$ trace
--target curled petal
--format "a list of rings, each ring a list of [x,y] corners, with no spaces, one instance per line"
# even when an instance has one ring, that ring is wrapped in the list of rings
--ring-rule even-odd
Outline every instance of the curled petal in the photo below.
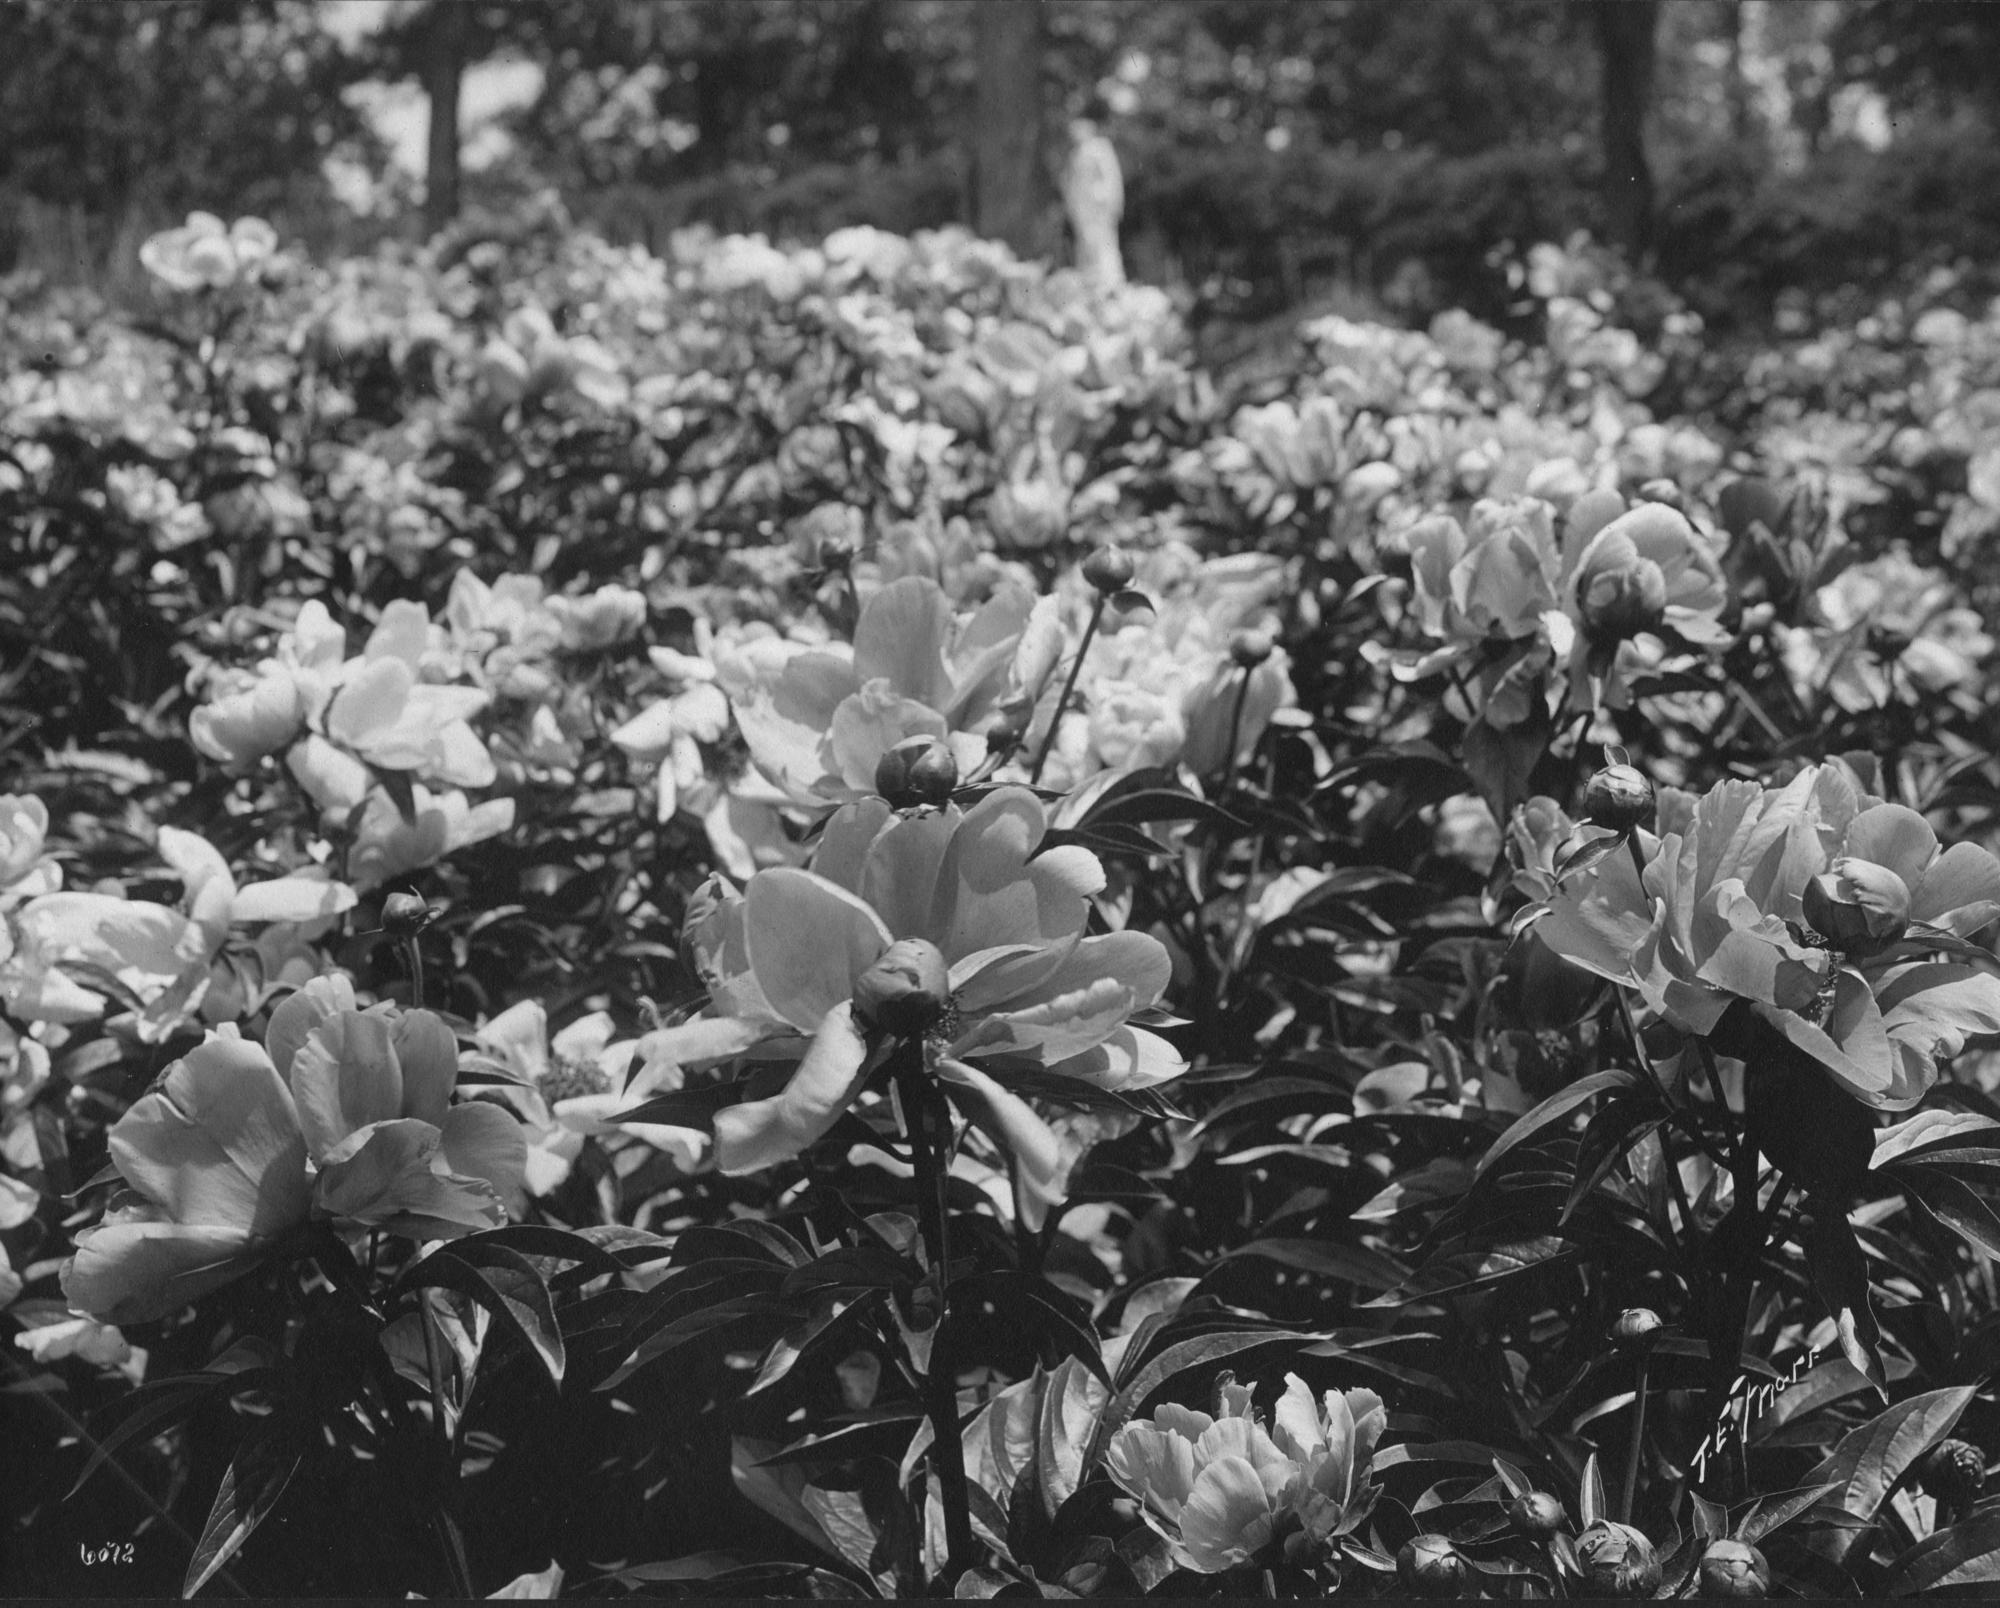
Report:
[[[315,1159],[322,1162],[358,1130],[404,1116],[404,1083],[393,1040],[393,1024],[388,1016],[371,1013],[342,1014],[320,1023],[293,1056],[289,1080],[308,1148]]]
[[[955,1087],[976,1122],[1016,1161],[1017,1206],[1023,1225],[1033,1232],[1040,1232],[1050,1208],[1065,1199],[1068,1177],[1079,1156],[1079,1146],[1062,1140],[1025,1100],[1005,1089],[991,1077],[966,1063],[948,1058],[938,1062],[938,1077]]]
[[[440,1131],[443,1158],[452,1174],[486,1182],[504,1202],[522,1202],[527,1163],[527,1139],[521,1124],[498,1104],[481,1099],[454,1104],[444,1113]]]
[[[368,1226],[418,1239],[452,1238],[505,1223],[506,1213],[499,1197],[489,1182],[449,1173],[440,1129],[413,1119],[398,1119],[374,1124],[350,1136],[324,1161],[315,1181],[316,1209],[337,1221]]]
[[[295,1055],[321,1023],[344,1012],[357,1011],[357,1002],[352,983],[345,973],[336,972],[310,979],[273,1009],[266,1033],[266,1049],[281,1078],[289,1079]]]
[[[859,1093],[867,1077],[869,1050],[845,1000],[828,1010],[791,1079],[777,1095],[724,1108],[714,1119],[716,1168],[727,1176],[756,1172],[797,1156],[827,1133]]]
[[[77,1234],[76,1253],[62,1268],[61,1286],[72,1307],[105,1323],[122,1324],[149,1322],[165,1316],[249,1270],[268,1248],[241,1227],[177,1223],[156,1209],[143,1208],[109,1215],[101,1225]]]

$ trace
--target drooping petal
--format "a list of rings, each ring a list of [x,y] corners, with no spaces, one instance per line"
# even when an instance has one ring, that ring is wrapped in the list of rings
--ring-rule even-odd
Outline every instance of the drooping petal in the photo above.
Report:
[[[387,1016],[368,1012],[333,1016],[317,1026],[293,1057],[289,1080],[308,1147],[315,1161],[322,1161],[359,1129],[402,1117],[404,1094],[402,1072],[393,1041],[393,1025]]]
[[[724,1108],[714,1119],[716,1168],[727,1176],[756,1172],[796,1156],[828,1132],[860,1091],[867,1075],[869,1050],[845,1000],[828,1010],[790,1081],[777,1095]]]
[[[1047,1219],[1048,1210],[1065,1200],[1069,1175],[1079,1157],[1079,1146],[1064,1142],[1029,1104],[978,1069],[961,1061],[942,1059],[938,1065],[938,1077],[953,1087],[953,1098],[967,1105],[974,1121],[1015,1160],[1016,1205],[1024,1226],[1031,1232],[1040,1232]]]
[[[217,1037],[200,1046],[170,1067],[158,1086],[140,1098],[109,1132],[110,1153],[125,1180],[179,1223],[232,1229],[258,1239],[273,1236],[304,1218],[307,1200],[306,1149],[292,1098],[263,1049],[245,1040]]]
[[[876,913],[859,898],[811,872],[778,866],[752,877],[745,891],[747,949],[751,966],[765,997],[778,1015],[803,1032],[815,1032],[831,1008],[851,997],[853,981],[894,941]]]
[[[1165,1039],[1145,1029],[1121,1026],[1092,1048],[1075,1057],[1050,1065],[1049,1070],[1062,1076],[1075,1077],[1105,1091],[1136,1090],[1151,1087],[1178,1078],[1188,1070],[1188,1060]]]
[[[100,1225],[77,1234],[76,1253],[62,1268],[61,1288],[72,1307],[110,1324],[147,1323],[165,1316],[248,1271],[265,1249],[242,1227],[178,1223],[159,1212],[140,1209],[112,1214]]]

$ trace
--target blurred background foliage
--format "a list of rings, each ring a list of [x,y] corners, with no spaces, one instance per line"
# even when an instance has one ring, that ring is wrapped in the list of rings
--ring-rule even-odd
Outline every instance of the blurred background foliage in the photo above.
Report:
[[[158,0],[0,0],[0,267],[133,294],[137,242],[194,208],[257,212],[328,253],[434,231],[461,213],[498,220],[552,189],[579,223],[654,247],[688,224],[805,239],[853,222],[902,231],[960,221],[1036,254],[1065,249],[1057,186],[1070,118],[1091,115],[1115,142],[1126,170],[1126,253],[1138,277],[1186,288],[1212,339],[1319,306],[1419,317],[1454,304],[1495,317],[1505,308],[1504,247],[1591,230],[1687,299],[1721,332],[1765,329],[1785,300],[1945,264],[2000,260],[1999,7],[1956,0],[1509,0],[1384,4],[1361,0],[979,0]]]

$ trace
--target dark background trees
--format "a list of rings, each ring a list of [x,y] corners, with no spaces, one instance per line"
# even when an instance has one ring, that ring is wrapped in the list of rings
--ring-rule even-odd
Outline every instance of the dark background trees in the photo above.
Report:
[[[1993,141],[2000,7],[1949,0],[1515,0],[1432,0],[1421,8],[1356,0],[994,0],[397,0],[335,6],[303,0],[0,0],[0,263],[114,277],[144,233],[195,207],[268,213],[320,250],[435,229],[464,208],[505,210],[529,192],[554,188],[578,221],[655,245],[686,223],[805,236],[855,221],[899,229],[964,222],[1034,253],[1062,248],[1056,178],[1065,119],[1093,110],[1119,149],[1126,173],[1128,254],[1142,276],[1188,284],[1212,305],[1248,318],[1331,297],[1423,305],[1496,296],[1493,248],[1591,229],[1718,316],[1756,319],[1780,289],[1870,279],[1898,261],[1996,256],[2000,209]],[[498,61],[532,66],[535,91],[488,126],[474,164],[448,104]],[[399,177],[367,95],[393,85],[439,109],[417,171]],[[376,180],[378,203],[359,216],[329,174]]]

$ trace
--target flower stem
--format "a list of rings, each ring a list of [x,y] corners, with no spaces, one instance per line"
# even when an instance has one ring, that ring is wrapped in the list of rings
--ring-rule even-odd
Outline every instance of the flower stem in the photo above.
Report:
[[[419,937],[413,933],[405,942],[405,950],[412,982],[412,1009],[422,1009],[424,1002],[424,971]]]
[[[943,1347],[950,1251],[945,1159],[949,1146],[949,1118],[923,1074],[923,1041],[911,1037],[897,1047],[891,1065],[916,1173],[921,1231],[938,1299],[930,1356],[922,1372],[926,1413],[932,1428],[931,1460],[938,1477],[947,1541],[947,1573],[953,1580],[972,1564],[973,1546],[969,1498],[953,1376]]]
[[[1254,671],[1250,666],[1242,669],[1232,707],[1228,735],[1223,790],[1225,794],[1233,787],[1238,767],[1238,746],[1241,721]]]
[[[1650,1352],[1643,1351],[1638,1355],[1636,1389],[1632,1421],[1632,1436],[1625,1469],[1619,1511],[1620,1522],[1631,1523],[1641,1462],[1646,1419]]]
[[[1070,698],[1080,674],[1082,665],[1097,632],[1107,601],[1103,594],[1098,594],[1095,600],[1090,618],[1030,774],[1030,784],[1038,783],[1046,761],[1051,751]]]

